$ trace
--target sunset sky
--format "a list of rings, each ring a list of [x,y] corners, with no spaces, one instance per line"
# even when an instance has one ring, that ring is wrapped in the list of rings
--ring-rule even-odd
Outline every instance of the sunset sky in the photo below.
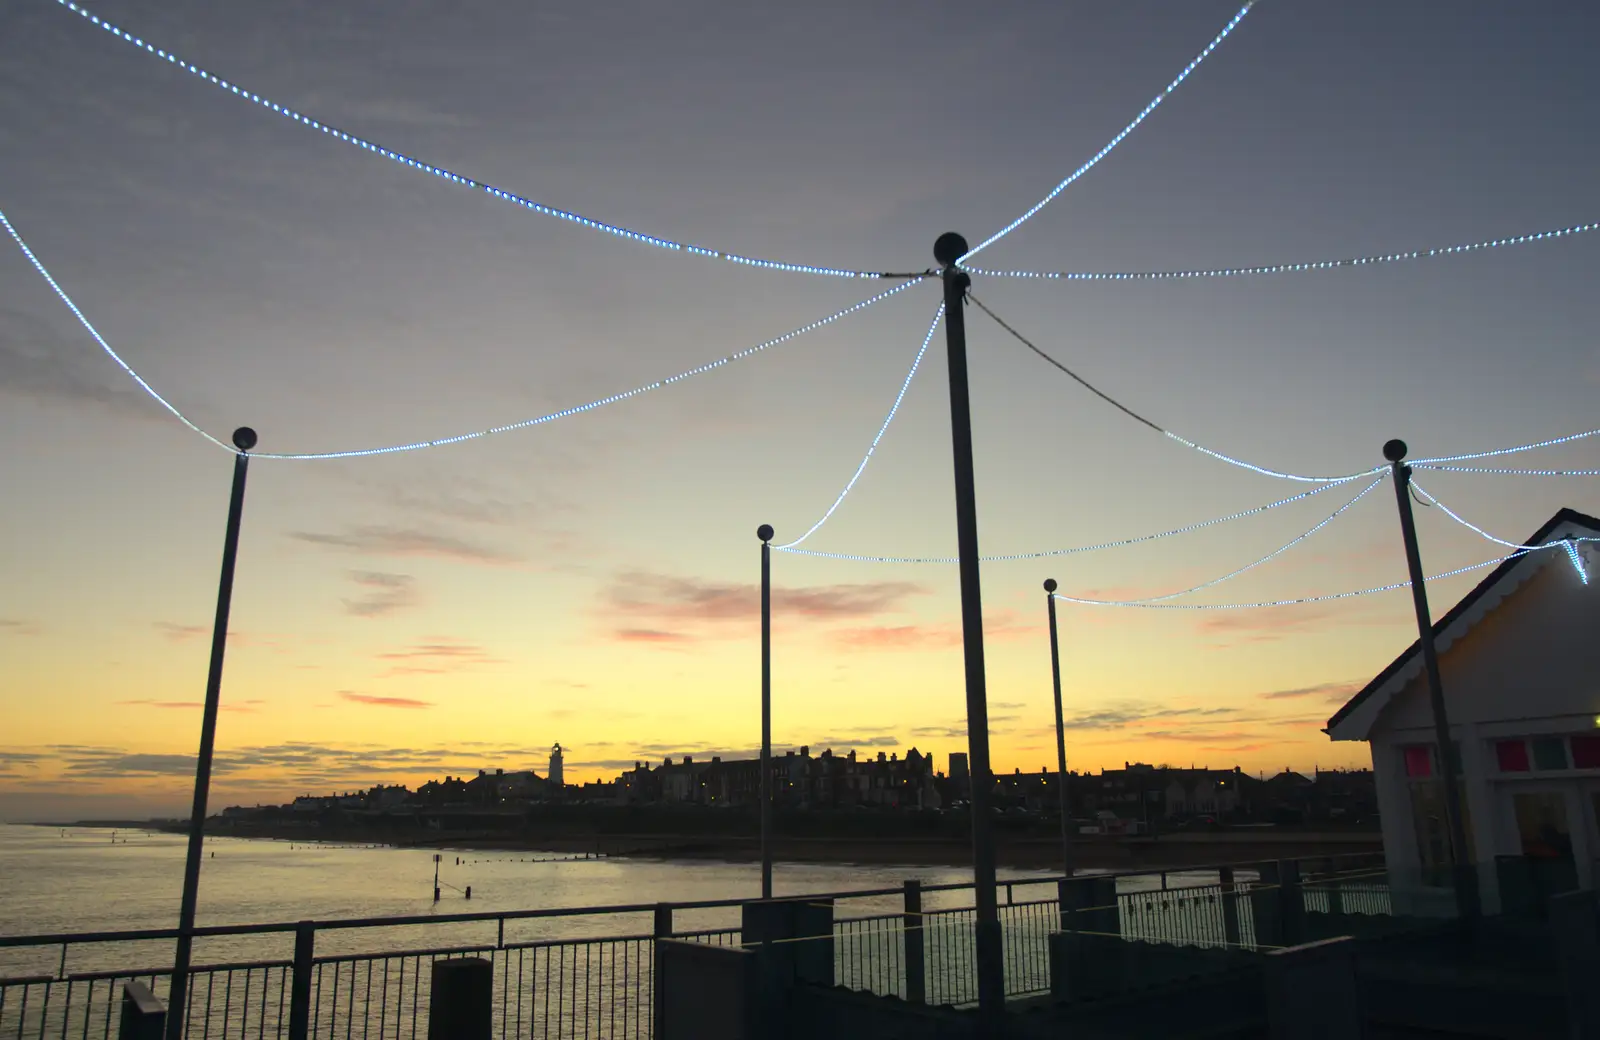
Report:
[[[882,424],[940,301],[932,280],[814,332],[657,391],[539,426],[425,451],[331,461],[252,461],[219,729],[213,807],[503,767],[539,769],[553,741],[568,748],[568,780],[608,777],[639,759],[751,752],[759,740],[758,524],[796,538],[833,503]],[[208,432],[254,426],[263,451],[311,453],[444,437],[552,412],[646,384],[789,332],[890,287],[884,283],[775,272],[651,248],[522,209],[413,171],[253,106],[116,38],[51,0],[17,0],[0,13],[0,208],[124,359]],[[429,162],[601,221],[749,256],[849,268],[922,270],[940,231],[982,240],[1028,209],[1121,130],[1235,14],[1237,0],[757,5],[700,2],[537,5],[103,0],[93,12],[255,92]],[[1600,219],[1600,93],[1594,4],[1261,1],[1195,73],[1107,158],[976,262],[1001,269],[1144,270],[1336,259],[1545,231]],[[188,799],[232,462],[149,399],[99,348],[7,237],[0,241],[0,818],[181,811]],[[1382,442],[1399,435],[1421,456],[1498,448],[1596,428],[1600,356],[1593,334],[1600,232],[1431,260],[1255,278],[1101,282],[975,279],[974,292],[1033,341],[1156,423],[1215,450],[1297,473],[1351,473],[1381,463]],[[1313,605],[1221,613],[1060,606],[1070,768],[1089,771],[1131,760],[1266,770],[1366,764],[1364,746],[1331,744],[1319,730],[1332,710],[1415,638],[1409,595],[1403,591]],[[1057,372],[968,308],[980,529],[984,553],[1024,553],[1140,536],[1252,508],[1307,489],[1221,464],[1137,424]],[[955,751],[966,750],[956,569],[775,555],[774,727],[778,748]],[[1158,595],[1226,574],[1306,531],[1356,494],[1363,481],[1240,521],[1129,548],[984,566],[994,764],[1006,772],[1055,764],[1043,579],[1090,598]],[[805,548],[853,554],[952,556],[955,542],[944,343],[940,333],[859,483]],[[1384,484],[1315,536],[1264,566],[1180,602],[1221,603],[1320,595],[1404,580],[1393,492]],[[1600,480],[1420,473],[1428,490],[1501,538],[1524,538],[1562,505],[1600,512]],[[1419,506],[1424,561],[1433,573],[1493,558],[1498,547]],[[1515,466],[1596,467],[1599,438],[1505,459]],[[1478,579],[1470,574],[1429,586],[1439,613]]]

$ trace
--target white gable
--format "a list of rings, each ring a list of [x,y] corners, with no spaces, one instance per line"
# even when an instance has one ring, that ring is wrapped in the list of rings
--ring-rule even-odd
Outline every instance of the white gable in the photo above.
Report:
[[[1592,544],[1579,549],[1591,580],[1586,584],[1563,549],[1543,550],[1521,558],[1465,611],[1435,635],[1447,708],[1452,725],[1600,714],[1600,574]],[[1412,654],[1403,666],[1327,732],[1335,740],[1369,740],[1379,731],[1430,729],[1432,718],[1420,652]],[[1589,528],[1566,522],[1548,534],[1551,540],[1571,535],[1593,536]]]

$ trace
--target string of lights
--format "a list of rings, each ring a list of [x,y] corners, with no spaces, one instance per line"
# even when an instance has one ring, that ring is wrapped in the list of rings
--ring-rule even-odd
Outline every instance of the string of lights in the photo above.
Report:
[[[1415,463],[1413,468],[1437,471],[1487,475],[1548,476],[1559,477],[1587,477],[1600,476],[1600,469],[1577,470],[1481,467],[1471,467],[1448,465],[1430,465]]]
[[[1460,462],[1500,456],[1561,445],[1600,435],[1600,430],[1592,430],[1584,432],[1512,447],[1457,455],[1420,459],[1413,465],[1434,468],[1445,468],[1437,464]]]
[[[1569,553],[1570,560],[1584,583],[1588,585],[1588,576],[1582,560],[1577,550],[1577,543],[1596,540],[1588,537],[1558,539],[1535,545],[1523,544],[1502,539],[1463,517],[1423,488],[1413,479],[1410,486],[1426,500],[1428,505],[1436,507],[1458,524],[1465,527],[1491,542],[1504,547],[1525,551],[1537,551],[1564,545]]]
[[[1095,166],[1125,139],[1191,75],[1238,25],[1254,6],[1255,0],[1248,0],[1210,42],[1144,109],[1098,152],[1052,189],[1047,195],[1017,218],[960,257],[956,263],[962,264],[1014,231],[1048,205],[1068,187]]]
[[[1167,429],[1144,416],[1114,398],[1036,345],[998,315],[973,294],[969,293],[967,298],[1017,340],[1038,356],[1100,398],[1139,423],[1189,448],[1233,466],[1271,477],[1299,482],[1324,484],[1357,479],[1377,473],[1386,467],[1380,466],[1354,473],[1337,476],[1313,476],[1290,473],[1260,466],[1205,447]]]
[[[1325,271],[1349,267],[1386,264],[1439,257],[1555,239],[1600,230],[1600,221],[1546,231],[1449,246],[1339,259],[1242,267],[1137,271],[1059,271],[986,269],[962,264],[963,269],[974,275],[1004,278],[1076,281],[1141,281],[1180,280]]]
[[[1319,603],[1388,592],[1411,587],[1410,580],[1363,589],[1330,594],[1277,600],[1240,603],[1199,604],[1156,603],[1137,600],[1102,600],[1056,593],[1053,598],[1078,605],[1191,611],[1257,609]],[[1517,551],[1501,557],[1434,575],[1424,578],[1428,582],[1439,581],[1488,567],[1496,566],[1508,560],[1527,555],[1529,551]]]
[[[1087,545],[1057,549],[980,556],[982,562],[1009,562],[1042,559],[1132,546],[1185,534],[1258,514],[1303,500],[1348,483],[1359,477],[1349,477],[1267,504],[1215,518],[1159,532]],[[844,553],[793,548],[782,551],[819,558],[858,562],[892,564],[955,564],[960,561],[955,557],[916,557]]]
[[[894,419],[917,372],[930,343],[945,313],[945,304],[941,302],[915,356],[912,364],[887,415],[856,470],[833,502],[819,519],[799,537],[788,543],[773,547],[782,550],[792,549],[805,541],[826,523],[843,502],[865,470],[881,440]]]
[[[0,210],[0,222],[26,258],[109,357],[150,397],[185,426],[213,444],[229,452],[237,452],[235,447],[217,438],[192,421],[156,390],[114,350],[42,263],[5,214]]]
[[[1385,480],[1389,474],[1383,473],[1371,482],[1354,497],[1310,529],[1256,560],[1221,576],[1179,591],[1127,601],[1131,603],[1152,604],[1179,598],[1216,586],[1242,575],[1276,558],[1321,531],[1358,502]]]
[[[923,280],[918,277],[786,333],[702,365],[630,390],[536,417],[449,437],[371,448],[309,453],[250,453],[252,458],[290,460],[325,460],[400,453],[450,445],[541,425],[645,394],[705,373],[794,339],[860,311],[909,288]],[[215,445],[231,453],[237,453],[238,449],[214,436],[195,423],[156,390],[118,354],[41,261],[4,213],[0,210],[0,223],[32,265],[105,353],[134,380],[139,387],[183,424]]]
[[[898,278],[927,273],[918,271],[906,274],[836,268],[753,258],[713,248],[659,237],[583,216],[575,212],[556,208],[415,158],[344,131],[249,90],[219,76],[104,19],[71,0],[56,0],[56,3],[112,35],[224,91],[303,126],[409,168],[516,205],[528,211],[574,223],[586,228],[664,250],[776,271],[847,278]]]

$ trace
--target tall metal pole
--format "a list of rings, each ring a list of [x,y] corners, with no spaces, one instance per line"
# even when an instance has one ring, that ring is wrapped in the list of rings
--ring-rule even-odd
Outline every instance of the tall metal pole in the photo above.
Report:
[[[772,876],[773,870],[772,847],[771,704],[771,627],[770,542],[775,535],[772,525],[762,524],[756,533],[761,541],[761,696],[760,809],[761,899],[772,898]]]
[[[198,755],[174,964],[171,979],[165,1033],[167,1040],[181,1040],[187,1017],[186,995],[194,929],[205,821],[229,615],[248,464],[248,453],[257,443],[257,434],[249,427],[236,428],[231,438],[237,448],[227,522]]]
[[[975,948],[980,1015],[992,1030],[1004,1005],[1004,968],[996,889],[996,860],[990,812],[993,777],[990,766],[974,468],[964,320],[965,297],[971,278],[954,265],[969,249],[965,238],[951,231],[938,237],[933,252],[942,269],[950,396],[967,713],[973,844],[973,869],[976,907]]]
[[[1477,877],[1466,835],[1458,785],[1460,766],[1450,731],[1413,513],[1410,491],[1411,467],[1402,464],[1408,448],[1403,440],[1395,439],[1384,444],[1383,453],[1391,465],[1419,635],[1419,642],[1426,675],[1442,780],[1450,852],[1458,912],[1465,920],[1478,916]]]
[[[1048,618],[1053,681],[1058,763],[1059,799],[1063,873],[1066,877],[1072,876],[1072,870],[1069,835],[1070,819],[1070,802],[1068,788],[1060,664],[1058,641],[1056,604],[1054,594],[1058,586],[1054,579],[1046,579],[1043,587],[1047,594]]]

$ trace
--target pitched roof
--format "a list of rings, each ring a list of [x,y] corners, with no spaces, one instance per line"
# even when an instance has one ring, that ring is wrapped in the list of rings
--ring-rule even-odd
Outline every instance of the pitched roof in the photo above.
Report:
[[[1514,572],[1538,555],[1528,552],[1504,561],[1432,625],[1434,640],[1440,640],[1478,605],[1504,584],[1507,593],[1516,582],[1509,581]],[[1420,654],[1420,639],[1412,644],[1330,718],[1324,731],[1332,735],[1332,731],[1375,697],[1384,702],[1404,685],[1403,681],[1396,681]],[[1570,508],[1562,508],[1523,543],[1529,545],[1550,541],[1552,534],[1563,527],[1583,528],[1600,535],[1600,519]],[[1477,616],[1469,618],[1457,634],[1464,634],[1503,597],[1503,592]],[[1362,736],[1342,739],[1366,739]]]

